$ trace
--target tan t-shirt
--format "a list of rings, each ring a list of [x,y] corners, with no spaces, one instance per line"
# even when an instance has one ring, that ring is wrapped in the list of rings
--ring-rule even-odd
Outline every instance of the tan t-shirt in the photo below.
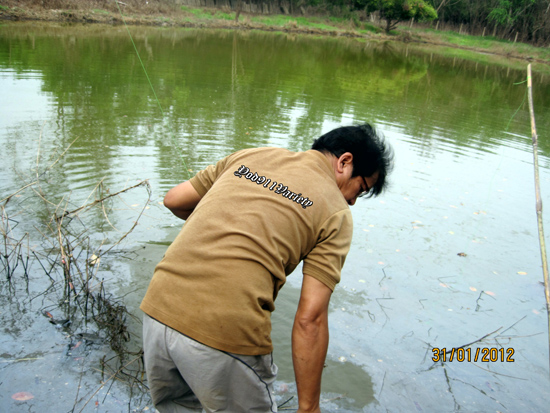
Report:
[[[275,309],[274,300],[287,277],[303,259],[303,273],[319,280],[332,289],[339,282],[341,269],[350,246],[352,235],[352,216],[346,201],[337,186],[333,168],[323,153],[312,150],[297,153],[277,148],[259,148],[239,151],[198,173],[190,181],[202,198],[157,267],[141,306],[145,313],[176,330],[210,347],[238,354],[253,355],[266,354],[272,351],[270,313]]]

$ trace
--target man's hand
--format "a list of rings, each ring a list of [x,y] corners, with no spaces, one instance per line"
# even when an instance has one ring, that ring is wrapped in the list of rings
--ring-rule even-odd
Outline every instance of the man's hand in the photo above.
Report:
[[[304,275],[300,299],[295,318],[292,334],[292,348],[294,369],[297,386],[299,407],[298,413],[313,412],[320,412],[319,404],[321,389],[321,378],[327,351],[329,338],[328,325],[328,306],[332,291],[325,285],[313,277]]]
[[[169,190],[164,199],[164,205],[175,215],[183,220],[187,219],[201,199],[200,195],[190,183],[186,181]]]

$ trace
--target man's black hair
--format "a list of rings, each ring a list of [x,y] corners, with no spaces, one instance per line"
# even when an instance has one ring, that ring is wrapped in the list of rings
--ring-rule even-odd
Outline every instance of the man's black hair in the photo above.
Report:
[[[333,130],[323,135],[314,141],[312,149],[326,153],[330,153],[339,158],[343,153],[350,152],[353,156],[353,171],[352,176],[371,177],[377,170],[379,175],[376,183],[366,194],[367,197],[377,196],[382,193],[387,185],[387,176],[393,167],[393,150],[385,141],[383,137],[369,124],[362,124],[364,125],[341,127]]]

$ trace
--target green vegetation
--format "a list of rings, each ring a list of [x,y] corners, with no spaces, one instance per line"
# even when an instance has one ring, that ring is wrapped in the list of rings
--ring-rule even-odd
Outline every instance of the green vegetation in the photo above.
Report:
[[[212,13],[208,12],[207,12],[203,9],[193,8],[186,6],[181,6],[181,10],[187,13],[191,13],[192,14],[196,17],[200,19],[212,19],[213,17]]]
[[[414,18],[416,21],[437,19],[441,25],[450,25],[466,29],[471,34],[483,33],[488,30],[496,37],[523,41],[541,46],[550,44],[550,20],[548,16],[550,5],[550,0],[309,0],[308,3],[329,9],[332,13],[337,8],[349,12],[356,12],[361,11],[369,13],[376,12],[391,26],[396,21],[406,21]],[[290,0],[296,2],[300,0]]]
[[[354,0],[355,7],[360,8],[364,8],[368,13],[379,12],[381,19],[386,20],[385,32],[389,34],[391,30],[395,29],[400,22],[415,19],[418,21],[431,21],[437,18],[437,12],[433,7],[422,0]]]
[[[478,36],[462,34],[452,31],[438,31],[429,29],[416,29],[412,31],[419,39],[440,44],[444,44],[472,50],[485,52],[493,54],[498,54],[516,56],[526,58],[532,58],[548,62],[550,62],[550,50],[547,48],[542,48],[531,45],[498,38],[491,36]]]
[[[301,17],[282,15],[276,15],[272,16],[257,16],[250,19],[253,22],[276,27],[292,27],[315,28],[315,29],[331,31],[337,30],[341,23],[332,24],[332,22],[322,18],[316,17]]]
[[[217,13],[216,11],[215,17],[222,20],[235,20],[235,13],[226,13],[218,11]]]
[[[288,29],[313,29],[330,33],[348,31],[355,31],[359,34],[380,33],[381,29],[368,22],[363,22],[343,17],[329,16],[331,17],[312,16],[308,17],[283,15],[267,15],[263,16],[257,16],[250,18],[250,22],[264,26],[277,27]]]
[[[235,20],[235,12],[230,13],[226,13],[221,11],[208,10],[199,8],[194,8],[187,6],[181,6],[181,10],[186,13],[192,14],[195,17],[202,20],[210,20],[214,19],[223,20]]]

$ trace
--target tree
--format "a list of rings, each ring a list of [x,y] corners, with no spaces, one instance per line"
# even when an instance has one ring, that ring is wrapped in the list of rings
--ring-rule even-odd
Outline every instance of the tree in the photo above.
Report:
[[[523,19],[527,11],[535,5],[536,0],[498,0],[496,6],[488,15],[488,19],[504,27],[508,33],[521,19]]]
[[[356,7],[361,8],[365,8],[367,12],[371,13],[377,11],[380,13],[380,18],[386,21],[385,31],[388,33],[397,26],[399,22],[415,19],[419,21],[429,21],[437,18],[437,13],[433,7],[423,0],[355,0]]]

